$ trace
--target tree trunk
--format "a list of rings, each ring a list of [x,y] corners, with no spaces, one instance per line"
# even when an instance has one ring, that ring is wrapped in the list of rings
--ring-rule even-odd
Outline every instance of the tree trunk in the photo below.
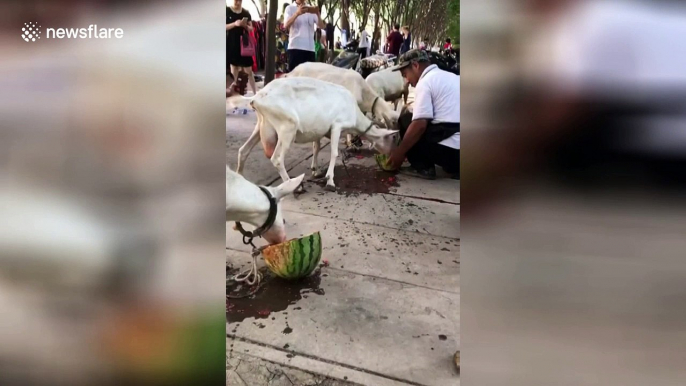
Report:
[[[363,9],[362,7],[363,13],[363,19],[359,27],[362,29],[366,28],[369,19],[369,15],[371,10],[371,6],[367,6],[369,5],[368,0],[365,0],[363,4]]]
[[[374,11],[375,12],[374,31],[372,37],[373,35],[373,43],[372,48],[374,53],[375,52],[381,47],[380,24],[380,2],[375,3],[377,4]]]
[[[342,30],[346,30],[348,33],[348,41],[350,38],[350,29],[349,16],[350,0],[342,0],[341,3],[341,8],[340,27]]]
[[[278,9],[278,0],[269,0],[269,8],[266,31],[265,31],[267,39],[266,46],[266,63],[264,84],[265,86],[275,78],[276,42],[276,16]]]

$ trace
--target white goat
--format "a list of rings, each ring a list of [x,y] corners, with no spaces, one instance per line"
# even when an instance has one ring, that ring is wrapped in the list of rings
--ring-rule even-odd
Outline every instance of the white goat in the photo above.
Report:
[[[326,190],[335,190],[334,177],[334,169],[338,153],[338,143],[343,132],[350,132],[361,135],[370,141],[378,151],[388,155],[394,146],[397,131],[381,129],[361,112],[355,99],[349,91],[341,86],[316,79],[299,77],[275,79],[252,98],[245,98],[256,111],[258,123],[248,141],[240,148],[237,172],[242,173],[244,163],[250,151],[261,140],[265,154],[270,159],[284,181],[288,181],[289,177],[284,163],[286,154],[292,143],[313,143],[314,153],[312,163],[313,176],[317,174],[318,166],[317,161],[321,137],[328,137],[331,141],[331,159],[326,175]]]
[[[268,197],[259,187],[232,170],[227,165],[226,170],[226,221],[233,221],[244,222],[258,228],[264,226],[268,219],[271,205]],[[292,193],[302,182],[304,174],[296,178],[287,181],[276,187],[265,187],[276,200],[277,204],[275,222],[261,235],[269,244],[277,244],[286,241],[285,223],[282,215],[282,211],[278,202],[284,197]]]
[[[285,77],[307,77],[327,81],[345,87],[354,97],[360,109],[363,113],[371,113],[376,119],[384,121],[387,128],[396,128],[399,114],[376,93],[359,73],[353,70],[340,68],[326,63],[309,62],[299,65]],[[347,145],[351,146],[351,135],[348,135],[347,141]]]
[[[226,170],[226,221],[235,221],[248,223],[258,228],[251,233],[263,237],[271,244],[277,244],[286,241],[285,223],[279,203],[282,198],[291,193],[303,182],[304,174],[292,180],[288,180],[275,188],[267,187],[260,187],[250,182],[238,174],[230,170],[227,165]],[[252,267],[233,277],[238,282],[246,282],[250,285],[259,284],[262,277],[257,268],[257,257],[259,253],[252,253]],[[266,193],[261,189],[266,189]]]
[[[402,97],[403,101],[403,104],[407,104],[407,100],[409,95],[409,83],[404,79],[399,71],[393,71],[392,68],[388,68],[381,71],[375,72],[369,75],[366,79],[367,84],[382,98],[383,98],[388,102],[394,103],[394,109],[397,110],[398,103]]]

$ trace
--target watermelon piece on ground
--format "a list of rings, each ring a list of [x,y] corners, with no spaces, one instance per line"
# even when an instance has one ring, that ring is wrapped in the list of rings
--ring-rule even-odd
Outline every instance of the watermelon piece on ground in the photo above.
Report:
[[[319,231],[312,234],[298,239],[293,239],[280,244],[272,245],[265,248],[262,252],[266,264],[273,273],[278,276],[285,279],[300,279],[308,276],[315,270],[321,259],[321,237]]]

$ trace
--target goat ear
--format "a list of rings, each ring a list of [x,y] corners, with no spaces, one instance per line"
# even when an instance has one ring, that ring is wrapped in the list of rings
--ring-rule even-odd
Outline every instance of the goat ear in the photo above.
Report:
[[[298,188],[302,182],[304,178],[304,174],[291,179],[283,183],[275,188],[275,198],[278,200],[288,195],[293,193],[294,190]]]

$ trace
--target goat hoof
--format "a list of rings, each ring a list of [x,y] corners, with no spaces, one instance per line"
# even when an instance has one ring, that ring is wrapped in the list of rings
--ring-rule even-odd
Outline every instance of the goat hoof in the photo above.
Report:
[[[326,176],[326,171],[324,170],[313,170],[312,173],[312,177],[317,180],[321,179]]]
[[[333,185],[329,185],[327,184],[324,188],[324,190],[331,192],[335,192],[336,191],[336,187]]]
[[[307,192],[305,189],[303,184],[301,184],[294,190],[293,195],[296,199],[302,194]]]

